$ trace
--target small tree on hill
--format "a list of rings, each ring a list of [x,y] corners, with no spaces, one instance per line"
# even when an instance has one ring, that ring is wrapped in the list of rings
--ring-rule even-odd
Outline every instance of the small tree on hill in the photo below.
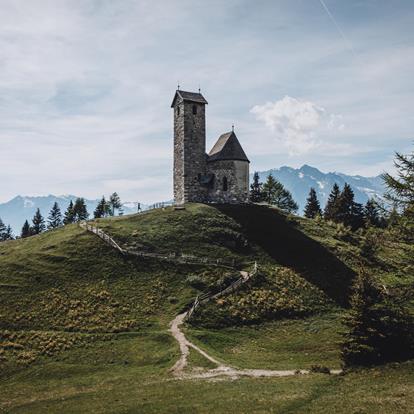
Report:
[[[388,173],[383,174],[382,177],[387,188],[387,192],[385,194],[386,199],[390,201],[394,205],[402,208],[403,211],[414,209],[414,151],[410,154],[406,155],[396,152],[395,157],[394,164],[398,174],[395,177]]]
[[[345,320],[345,324],[348,329],[341,347],[343,359],[345,366],[378,364],[394,360],[402,360],[410,358],[414,355],[414,326],[412,318],[400,303],[378,288],[367,273],[361,270],[356,279],[354,285],[354,291],[351,301],[351,308]]]
[[[6,231],[4,237],[5,240],[12,240],[14,239],[14,235],[12,229],[10,225],[8,225],[6,229]]]
[[[48,219],[48,229],[55,229],[62,226],[62,216],[61,211],[57,202],[55,202],[49,214]]]
[[[10,225],[6,226],[0,218],[0,241],[2,241],[13,240],[14,238],[12,230]]]
[[[32,220],[32,234],[37,235],[35,234],[39,234],[46,230],[45,220],[44,219],[40,212],[40,209],[38,208]]]
[[[94,212],[94,218],[101,218],[110,215],[111,210],[111,206],[109,204],[106,200],[104,195],[98,204]]]
[[[307,199],[307,203],[305,207],[304,213],[305,217],[310,218],[314,218],[319,215],[321,217],[322,213],[319,201],[318,201],[316,192],[314,188],[311,188]]]
[[[270,174],[263,186],[264,201],[268,203],[276,206],[285,211],[290,213],[298,211],[298,204],[294,201],[290,192],[284,188],[284,186]]]
[[[4,223],[0,217],[0,241],[3,241],[3,238],[6,232],[6,228],[7,229],[5,224]]]
[[[326,205],[324,211],[324,218],[327,220],[331,220],[336,222],[338,217],[338,203],[339,197],[341,193],[339,187],[336,182],[333,186]]]
[[[398,173],[395,177],[387,173],[383,174],[382,177],[387,188],[387,191],[385,195],[386,199],[391,202],[393,206],[397,208],[401,213],[397,224],[402,238],[409,242],[414,242],[414,152],[408,155],[404,155],[396,152],[394,164]]]
[[[73,223],[75,220],[74,205],[72,200],[71,200],[65,212],[63,222],[65,225]]]
[[[250,201],[255,203],[263,201],[263,196],[262,189],[263,185],[260,181],[259,175],[256,171],[253,176],[253,181],[251,185],[250,186]]]
[[[32,235],[32,231],[30,226],[28,220],[26,220],[22,228],[21,233],[21,238],[26,238],[31,236]]]
[[[364,220],[363,212],[363,208],[361,204],[355,202],[354,197],[355,199],[354,193],[350,185],[346,183],[342,191],[336,201],[336,213],[333,219],[334,221],[342,223],[346,226],[350,227],[355,230],[363,226]]]
[[[364,218],[366,226],[371,226],[378,227],[381,225],[382,221],[380,216],[377,202],[373,199],[372,198],[367,201],[367,202],[364,207]]]
[[[79,222],[87,219],[89,216],[84,198],[77,198],[74,204],[73,209],[73,218],[74,222]]]
[[[115,215],[115,211],[122,207],[122,204],[119,195],[115,192],[112,194],[111,195],[109,201],[109,203],[111,207],[111,215],[113,216]]]

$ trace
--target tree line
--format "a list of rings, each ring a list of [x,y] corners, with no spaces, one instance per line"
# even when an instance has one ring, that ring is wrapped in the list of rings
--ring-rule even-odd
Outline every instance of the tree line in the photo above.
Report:
[[[386,222],[379,205],[374,199],[369,199],[364,206],[356,202],[354,193],[350,185],[345,183],[342,191],[335,182],[326,205],[322,211],[315,189],[311,188],[309,193],[304,211],[304,216],[308,218],[314,219],[318,217],[338,223],[342,223],[346,226],[354,230],[371,225],[379,227],[385,226]],[[259,174],[255,172],[253,177],[253,181],[250,187],[250,200],[253,202],[266,202],[279,208],[289,213],[295,213],[299,209],[291,194],[279,181],[269,174],[264,184],[260,182]]]
[[[42,215],[38,207],[32,219],[31,225],[27,219],[23,224],[19,238],[25,238],[42,233],[47,230],[52,230],[63,226],[69,224],[80,222],[89,218],[89,213],[84,198],[77,198],[74,203],[72,199],[63,215],[58,203],[56,201],[53,205],[46,220]],[[93,214],[95,219],[109,216],[113,216],[117,213],[123,215],[122,205],[121,200],[118,194],[115,192],[106,200],[104,195],[96,207]],[[10,225],[6,226],[0,218],[0,241],[12,240],[15,238]]]

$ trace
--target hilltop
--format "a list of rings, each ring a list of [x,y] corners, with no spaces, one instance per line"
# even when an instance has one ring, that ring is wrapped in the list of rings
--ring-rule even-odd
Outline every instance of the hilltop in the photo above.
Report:
[[[372,389],[381,385],[383,394],[374,396],[385,412],[405,412],[410,400],[412,385],[401,387],[402,378],[413,377],[414,367],[410,363],[378,369],[373,376],[371,371],[358,372],[341,377],[332,377],[316,374],[286,378],[250,379],[212,383],[200,381],[173,381],[169,371],[179,357],[179,349],[167,329],[171,320],[190,305],[197,294],[228,284],[238,273],[229,268],[194,265],[143,257],[125,257],[75,224],[36,236],[0,244],[0,348],[1,380],[0,407],[9,412],[164,412],[174,404],[177,412],[255,412],[267,412],[270,403],[276,411],[289,412],[348,412],[358,407],[366,412],[377,412],[371,406]],[[412,284],[412,264],[407,265],[407,257],[412,257],[413,247],[390,240],[380,245],[374,256],[368,259],[360,254],[366,236],[362,233],[345,233],[333,224],[286,215],[276,209],[257,205],[242,206],[189,204],[185,210],[159,209],[143,214],[97,220],[95,223],[125,248],[138,251],[225,259],[235,263],[238,269],[249,269],[255,260],[259,266],[259,274],[238,292],[204,308],[185,329],[192,341],[218,359],[241,368],[292,369],[308,369],[313,365],[340,366],[339,349],[342,315],[346,312],[352,280],[361,263],[369,266],[378,280],[390,287]],[[190,367],[208,367],[210,362],[190,351]],[[396,407],[390,398],[399,398],[400,405],[397,411],[390,411]],[[340,410],[335,396],[340,395]]]

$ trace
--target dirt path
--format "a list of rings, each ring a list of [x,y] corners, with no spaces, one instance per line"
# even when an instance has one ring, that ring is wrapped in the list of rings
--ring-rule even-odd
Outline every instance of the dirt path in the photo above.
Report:
[[[170,371],[178,378],[185,379],[206,379],[218,377],[229,377],[234,379],[245,376],[254,378],[263,377],[283,377],[301,374],[309,374],[310,370],[276,370],[254,369],[240,369],[224,365],[201,349],[186,338],[184,334],[180,328],[183,323],[187,313],[187,311],[177,316],[170,324],[170,331],[179,344],[181,356]],[[185,371],[188,364],[188,358],[191,347],[211,362],[217,365],[217,368],[211,369],[195,369],[192,371]],[[339,374],[342,370],[331,370],[331,374]]]

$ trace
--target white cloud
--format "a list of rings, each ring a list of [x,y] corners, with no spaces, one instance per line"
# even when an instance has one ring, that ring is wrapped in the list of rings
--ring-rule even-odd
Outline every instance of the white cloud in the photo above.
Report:
[[[274,102],[268,102],[263,105],[257,105],[252,108],[250,112],[255,115],[256,119],[263,122],[272,132],[274,138],[288,150],[291,155],[299,154],[303,154],[323,145],[322,136],[328,132],[333,134],[344,129],[341,116],[328,113],[325,109],[310,101],[299,100],[290,96],[286,96],[282,99]]]

